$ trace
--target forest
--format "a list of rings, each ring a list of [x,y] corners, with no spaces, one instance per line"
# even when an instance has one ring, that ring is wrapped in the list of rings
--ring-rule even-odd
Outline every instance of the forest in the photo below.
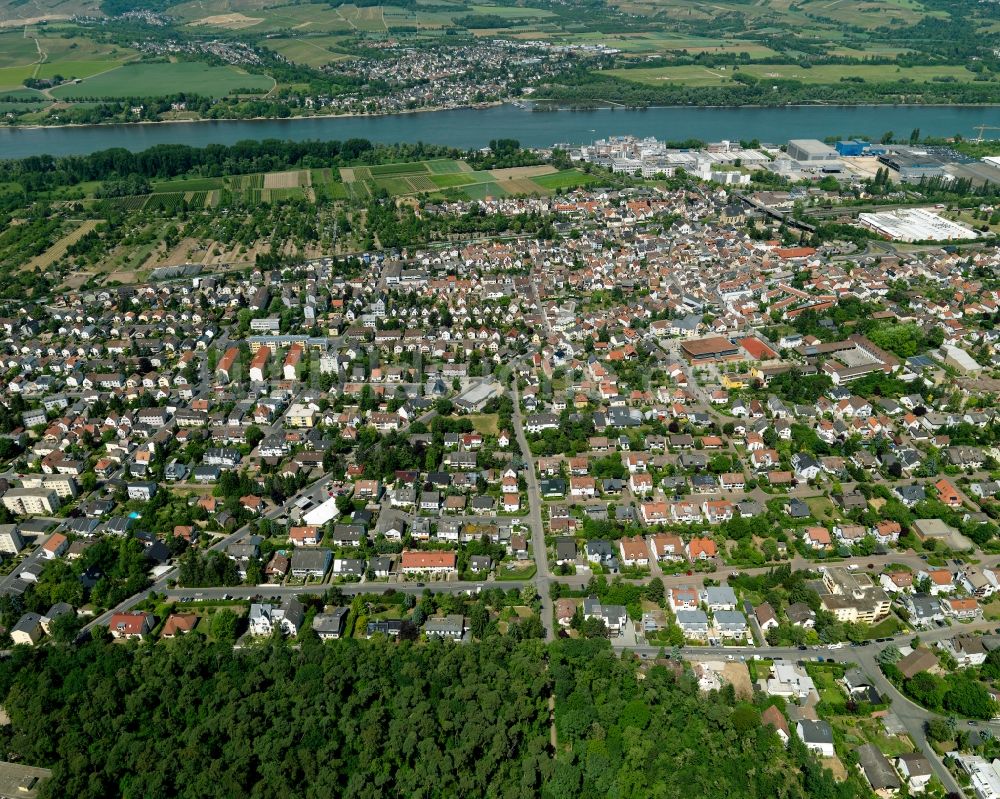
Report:
[[[239,651],[193,636],[157,645],[95,641],[80,647],[19,648],[0,664],[0,698],[13,723],[0,729],[3,750],[25,763],[52,766],[54,775],[42,790],[43,797],[317,797],[542,797],[558,799],[601,797],[800,797],[846,799],[867,793],[855,774],[838,784],[795,740],[787,751],[771,728],[760,726],[761,705],[735,698],[731,689],[702,696],[690,671],[618,659],[606,641],[563,641],[548,645],[496,635],[476,644],[342,641],[322,643],[308,632],[293,645],[275,638]],[[551,749],[548,697],[555,696],[556,750]]]

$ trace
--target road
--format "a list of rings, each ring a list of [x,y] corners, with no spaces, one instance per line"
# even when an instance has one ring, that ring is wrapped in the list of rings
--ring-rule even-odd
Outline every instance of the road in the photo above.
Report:
[[[548,639],[554,638],[554,614],[550,591],[552,576],[549,571],[541,509],[541,493],[537,482],[535,462],[525,436],[523,415],[520,408],[520,398],[515,377],[512,390],[513,408],[512,421],[517,442],[522,451],[525,464],[529,511],[527,519],[531,530],[532,552],[536,567],[534,583],[540,598],[541,610],[541,619]]]

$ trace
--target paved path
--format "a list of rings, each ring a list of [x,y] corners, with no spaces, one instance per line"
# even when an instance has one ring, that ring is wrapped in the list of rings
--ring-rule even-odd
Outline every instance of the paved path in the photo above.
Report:
[[[520,406],[519,393],[515,377],[512,397],[514,410],[512,419],[516,439],[522,451],[526,472],[529,506],[528,522],[531,529],[532,551],[536,566],[535,585],[540,598],[541,608],[541,619],[548,639],[554,638],[553,605],[550,595],[550,587],[553,578],[548,568],[547,556],[541,510],[541,493],[537,482],[535,460],[528,445],[524,430],[524,421]]]

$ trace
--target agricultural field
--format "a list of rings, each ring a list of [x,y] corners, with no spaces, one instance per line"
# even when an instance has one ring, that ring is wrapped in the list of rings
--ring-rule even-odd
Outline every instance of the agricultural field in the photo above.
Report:
[[[837,83],[845,79],[858,79],[868,82],[888,82],[906,79],[918,82],[930,81],[936,78],[948,78],[963,82],[973,80],[976,75],[962,66],[935,66],[899,67],[892,65],[819,65],[809,68],[793,64],[747,64],[739,66],[739,74],[751,75],[761,80],[793,80],[809,84],[824,84]],[[697,87],[702,86],[720,86],[732,81],[735,73],[731,67],[705,67],[694,65],[684,66],[609,70],[609,74],[630,81],[652,86],[673,84]]]
[[[212,66],[199,62],[177,62],[173,63],[147,63],[126,65],[75,84],[65,85],[52,90],[52,94],[61,99],[96,97],[116,98],[134,96],[168,95],[182,88],[186,91],[214,97],[223,97],[237,90],[248,89],[263,92],[270,90],[274,84],[273,80],[265,76],[249,74],[233,66]]]
[[[290,62],[271,76],[245,74],[240,68],[199,62],[143,63],[143,55],[123,45],[132,40],[100,32],[100,26],[69,20],[74,14],[101,16],[97,0],[0,0],[0,96],[29,82],[58,76],[79,82],[45,90],[44,102],[75,100],[76,121],[91,122],[84,101],[170,94],[179,88],[217,99],[248,91],[273,92],[269,99],[287,103],[290,114],[308,113],[288,91],[341,96],[348,94],[346,81],[335,72],[338,62],[371,55],[388,42],[414,48],[497,38],[546,41],[554,45],[599,45],[619,51],[602,72],[629,81],[627,104],[658,103],[675,88],[680,102],[691,102],[689,89],[711,89],[720,102],[739,102],[747,91],[733,81],[736,58],[743,73],[765,81],[796,81],[804,85],[779,87],[775,102],[806,102],[827,99],[820,86],[836,85],[842,102],[854,93],[844,80],[871,83],[903,80],[922,85],[928,102],[1000,102],[1000,68],[982,54],[1000,50],[1000,24],[990,2],[951,7],[942,0],[721,0],[695,5],[685,0],[609,0],[596,4],[564,4],[542,0],[529,4],[466,0],[415,0],[404,5],[336,5],[316,0],[192,0],[154,4],[170,21],[155,37],[204,40],[240,40]],[[606,88],[588,89],[538,81],[553,100],[604,100]],[[17,120],[28,124],[44,120],[40,106],[0,105],[0,111],[24,112]],[[886,64],[823,64],[828,56],[891,60]],[[898,66],[890,61],[910,52],[925,66]],[[160,114],[163,119],[205,114],[204,107]],[[860,102],[879,102],[879,95],[870,87],[856,91]],[[127,111],[100,111],[103,120],[128,121]],[[391,191],[430,191],[410,184],[388,182]],[[234,116],[249,111],[232,102]],[[529,187],[515,183],[504,188],[518,191]],[[984,72],[981,78],[967,68],[966,63]],[[941,25],[914,28],[930,20]]]
[[[425,194],[435,196],[440,192],[447,192],[447,196],[469,199],[481,199],[511,195],[550,195],[554,190],[584,185],[593,179],[576,169],[559,172],[553,167],[546,165],[474,172],[465,161],[440,159],[438,160],[341,169],[341,179],[351,197],[364,199],[375,190],[383,189],[393,196],[404,197]]]
[[[335,49],[343,45],[343,40],[332,36],[317,36],[315,37],[289,38],[278,38],[265,40],[265,45],[270,49],[293,62],[312,68],[320,68],[335,62],[350,58],[348,54]],[[344,27],[346,31],[350,27],[345,23]]]
[[[156,192],[162,193],[179,192],[206,192],[221,188],[224,184],[224,178],[190,178],[186,179],[181,179],[162,181],[156,183],[153,188]]]
[[[68,248],[96,227],[102,220],[86,220],[58,240],[48,249],[43,253],[32,259],[23,265],[23,271],[45,270],[65,255]]]
[[[22,87],[23,82],[31,78],[45,79],[60,76],[65,79],[81,79],[114,69],[137,56],[136,51],[112,44],[98,43],[69,29],[63,34],[58,34],[56,30],[39,27],[26,27],[13,30],[0,30],[0,91]],[[46,102],[51,101],[39,93],[38,97]]]

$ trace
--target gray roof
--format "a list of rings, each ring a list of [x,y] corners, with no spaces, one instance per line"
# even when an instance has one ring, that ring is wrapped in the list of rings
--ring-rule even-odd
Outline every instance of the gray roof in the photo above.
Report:
[[[803,740],[807,743],[824,744],[833,744],[833,730],[826,721],[805,719],[798,722],[801,727]]]
[[[677,620],[680,625],[707,625],[708,621],[707,615],[702,610],[681,610],[676,613]]]
[[[714,615],[715,622],[721,628],[739,629],[746,626],[746,619],[742,612],[736,611],[717,611]]]
[[[313,618],[312,629],[321,634],[325,633],[330,634],[339,635],[343,627],[345,618],[349,611],[349,608],[343,607],[335,607],[326,612],[318,614]]]
[[[874,744],[868,743],[857,748],[858,761],[872,788],[877,791],[886,789],[897,790],[900,786],[900,780],[889,762],[879,749]]]
[[[318,548],[316,549],[297,549],[292,553],[291,560],[291,567],[293,571],[299,570],[318,571],[324,570],[328,567],[331,557],[331,551],[326,548]]]

